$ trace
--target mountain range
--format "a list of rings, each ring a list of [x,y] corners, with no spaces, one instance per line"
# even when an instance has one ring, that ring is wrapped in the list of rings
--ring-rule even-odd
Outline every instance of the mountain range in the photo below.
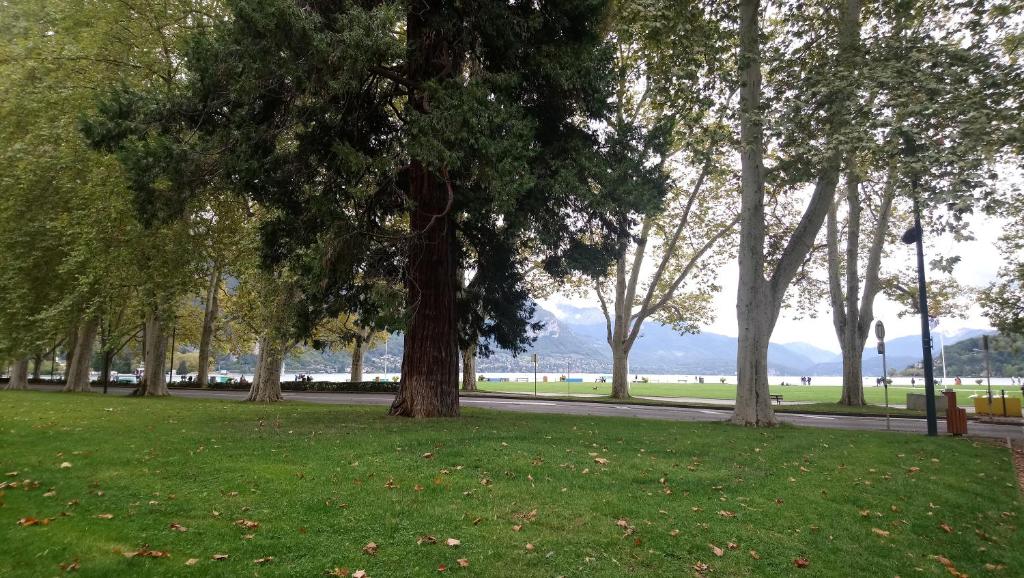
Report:
[[[531,350],[518,356],[500,350],[486,358],[478,358],[477,372],[533,372],[532,353],[538,354],[537,370],[546,373],[611,373],[611,357],[606,341],[606,324],[600,309],[560,305],[558,315],[538,307],[534,319],[543,323],[543,328],[534,335],[535,341]],[[680,334],[670,327],[649,321],[644,326],[630,354],[630,372],[638,374],[731,375],[735,373],[737,342],[735,337],[712,333]],[[841,375],[842,365],[841,355],[804,342],[770,343],[768,366],[770,375]],[[291,370],[306,371],[346,372],[350,362],[349,352],[304,350],[290,357],[286,366]],[[918,336],[905,336],[886,341],[889,372],[919,364],[921,359],[921,342]],[[402,335],[393,335],[386,348],[381,343],[367,352],[365,363],[366,372],[382,372],[386,360],[389,372],[398,372],[402,353]],[[881,356],[876,353],[873,337],[866,346],[862,362],[865,376],[881,375]],[[944,335],[947,349],[953,344],[983,334],[984,330],[969,329]],[[938,340],[934,340],[934,356],[938,359]]]

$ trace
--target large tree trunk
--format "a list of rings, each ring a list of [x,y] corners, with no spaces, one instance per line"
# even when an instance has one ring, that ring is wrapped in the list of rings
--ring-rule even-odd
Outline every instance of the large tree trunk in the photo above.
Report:
[[[39,381],[41,377],[41,369],[43,361],[44,355],[42,352],[38,352],[33,356],[32,377],[32,381]]]
[[[441,175],[434,173],[418,159],[412,159],[408,167],[407,196],[411,202],[410,227],[412,234],[406,270],[406,286],[410,318],[405,338],[400,389],[390,409],[390,415],[418,417],[459,416],[458,374],[459,354],[456,311],[457,269],[455,259],[455,235],[452,209],[453,193],[444,168]],[[461,71],[461,58],[451,41],[436,25],[435,20],[449,18],[440,1],[427,0],[417,3],[407,14],[407,73],[414,88],[409,100],[418,113],[429,114],[430,109],[423,86],[430,82],[453,77]]]
[[[90,377],[90,369],[98,327],[98,318],[91,316],[82,322],[77,334],[75,352],[71,363],[68,368],[68,372],[64,391],[91,392]]]
[[[630,397],[629,384],[628,350],[620,344],[618,346],[612,345],[613,360],[612,373],[612,397],[616,399],[627,399]]]
[[[249,392],[248,401],[259,402],[274,402],[283,401],[280,382],[286,350],[286,346],[267,333],[259,341],[260,349],[257,369]]]
[[[360,338],[354,339],[351,357],[350,382],[363,382],[363,377],[364,359],[366,350],[365,341]]]
[[[843,362],[843,387],[839,404],[851,406],[862,406],[866,405],[864,394],[862,368],[862,362],[864,342],[860,340],[859,344],[846,344],[841,346]]]
[[[738,334],[736,403],[732,421],[737,424],[757,426],[770,426],[777,423],[770,402],[767,378],[767,349],[775,318],[768,309],[774,306],[774,297],[764,275],[765,208],[764,203],[763,129],[760,122],[761,84],[759,25],[760,2],[756,0],[741,0],[740,7],[741,18],[739,66],[741,75],[740,100],[741,152],[741,221],[739,254],[739,279],[737,301]]]
[[[144,342],[144,363],[145,367],[141,393],[147,396],[166,396],[170,394],[166,383],[166,356],[167,340],[164,330],[162,321],[154,310],[153,312],[148,313],[145,321]]]
[[[208,387],[210,359],[210,349],[215,321],[218,314],[218,298],[221,275],[220,267],[214,267],[211,274],[206,296],[204,320],[200,339],[197,376],[198,387]]]
[[[473,343],[462,350],[462,391],[473,392],[477,391],[476,358],[477,360],[477,344]]]
[[[5,388],[9,390],[23,390],[28,389],[28,373],[29,359],[26,357],[17,361],[11,366],[10,371],[9,380]]]

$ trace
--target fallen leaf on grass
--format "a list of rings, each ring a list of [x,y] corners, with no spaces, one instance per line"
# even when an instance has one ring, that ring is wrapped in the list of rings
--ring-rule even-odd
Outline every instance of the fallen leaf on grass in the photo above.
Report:
[[[427,452],[423,454],[422,455],[421,457],[425,459],[430,459],[434,456],[433,455],[431,452]]]
[[[33,517],[25,517],[18,520],[17,524],[22,527],[24,527],[40,525],[44,526],[48,525],[52,518],[37,519]]]
[[[362,548],[363,553],[371,556],[376,554],[378,550],[378,545],[374,542],[370,542]]]
[[[670,536],[675,537],[679,535],[680,531],[677,529],[673,529],[669,532]]]
[[[729,542],[726,547],[730,550],[734,550],[738,549],[738,544],[737,544],[733,542]]]
[[[195,558],[189,558],[185,563],[186,566],[195,566],[199,561],[199,559]]]
[[[239,519],[234,522],[234,525],[241,527],[246,529],[253,530],[259,527],[260,523],[255,521],[244,519]]]
[[[447,546],[452,547],[456,547],[460,545],[461,544],[460,540],[453,538],[448,538],[445,542]]]
[[[628,528],[629,526],[629,522],[625,519],[619,519],[615,522],[617,526],[623,528]]]
[[[709,546],[716,557],[721,557],[724,555],[724,551],[720,548],[716,546],[713,544],[709,544]]]
[[[126,558],[142,557],[157,558],[167,558],[171,556],[167,551],[149,550],[147,545],[143,545],[139,550],[133,551],[125,551],[119,552]]]
[[[492,480],[488,478],[483,478],[480,480],[480,484],[485,486],[489,486],[492,484]]]
[[[435,537],[430,535],[420,536],[417,540],[417,545],[424,544],[436,544],[437,541]]]
[[[250,540],[254,539],[254,535],[252,534],[246,534],[242,536],[243,541],[244,540]]]
[[[62,462],[59,467],[61,468],[59,469],[68,469],[72,467],[72,464],[69,462]]]
[[[533,552],[535,548],[533,544],[532,543],[528,543],[525,545],[525,549],[529,552]]]
[[[468,559],[460,558],[461,559],[457,559],[457,564],[458,562],[459,566],[464,568],[469,566],[469,562]]]
[[[749,553],[751,557],[755,560],[759,560],[761,559],[759,554],[758,554],[756,550],[750,550]]]
[[[52,497],[56,495],[56,491],[55,490],[51,490],[42,494],[44,498],[45,497]]]
[[[947,533],[951,533],[953,532],[953,528],[946,523],[944,522],[943,522],[939,524],[939,526],[943,531]]]
[[[1006,564],[997,564],[987,563],[983,566],[986,571],[993,572],[1002,570],[1006,568]]]
[[[394,489],[398,488],[398,486],[394,481],[394,480],[389,478],[389,480],[385,483],[384,487],[388,489]]]
[[[324,573],[329,576],[334,576],[340,578],[345,578],[349,576],[350,572],[347,567],[342,568],[336,567],[332,570],[330,570]]]
[[[424,486],[423,486],[420,484],[416,484],[413,489],[417,492],[420,492],[424,490]]]
[[[114,518],[114,515],[109,513],[101,513],[103,514],[98,514],[94,516],[95,518],[102,519],[106,519],[108,520]]]
[[[188,528],[181,525],[175,522],[174,522],[170,524],[169,528],[174,531],[181,532],[187,532]]]
[[[438,572],[445,572],[447,569],[446,565],[442,563],[443,564],[439,564],[438,568]]]
[[[809,566],[809,562],[807,559],[803,558],[798,558],[793,561],[795,566],[799,568],[805,568]]]
[[[724,518],[734,518],[736,514],[734,512],[726,510],[722,510],[718,512],[718,515]]]
[[[260,565],[268,563],[272,561],[273,561],[273,557],[267,556],[269,557],[265,557],[253,560],[254,564]]]
[[[59,564],[60,569],[64,572],[73,572],[79,570],[80,567],[79,562],[76,558],[74,561],[68,563],[66,562]]]
[[[594,457],[594,462],[600,465],[608,465],[609,461],[605,458],[600,457],[596,457],[595,459]]]
[[[352,578],[368,578],[367,574],[364,570],[360,569],[358,570],[357,570],[352,574]]]
[[[877,528],[872,528],[872,532],[882,537],[889,537],[891,532]]]
[[[916,473],[920,471],[920,468],[915,466],[913,467],[911,467],[907,470],[908,474],[912,474]]]
[[[698,561],[692,566],[695,571],[703,573],[709,570],[709,566],[705,563]]]
[[[515,532],[518,532],[522,530],[523,526],[519,524],[512,526],[512,530]]]
[[[219,561],[227,560],[230,556],[227,554],[215,554],[210,557],[214,560]]]

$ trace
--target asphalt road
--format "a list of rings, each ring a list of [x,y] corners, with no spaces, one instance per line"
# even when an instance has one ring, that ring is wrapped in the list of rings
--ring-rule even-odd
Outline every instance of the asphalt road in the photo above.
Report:
[[[731,409],[685,408],[536,399],[518,399],[498,398],[475,395],[461,398],[462,407],[477,407],[497,410],[544,414],[625,417],[674,421],[725,421],[731,416]],[[886,419],[875,417],[832,416],[791,413],[776,413],[780,422],[801,426],[838,429],[886,431]],[[394,396],[390,394],[359,393],[284,392],[286,400],[331,404],[390,405]],[[1024,440],[1024,426],[980,423],[971,420],[968,425],[969,436]],[[173,390],[173,396],[233,400],[244,400],[248,394],[243,391]],[[889,427],[892,431],[924,434],[928,430],[924,419],[891,418]],[[127,395],[132,390],[118,387],[110,389],[110,395]],[[33,386],[41,390],[58,390],[57,386]],[[940,418],[939,433],[945,432],[945,422]]]

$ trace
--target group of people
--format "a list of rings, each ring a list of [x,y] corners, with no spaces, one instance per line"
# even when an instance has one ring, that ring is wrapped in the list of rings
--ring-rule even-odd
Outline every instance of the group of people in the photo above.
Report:
[[[801,383],[808,386],[811,385],[811,380],[812,378],[808,376],[804,377],[801,377]]]

